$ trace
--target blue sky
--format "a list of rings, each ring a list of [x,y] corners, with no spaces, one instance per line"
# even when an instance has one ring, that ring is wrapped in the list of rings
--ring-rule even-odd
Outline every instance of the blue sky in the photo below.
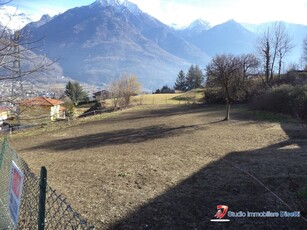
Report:
[[[307,25],[307,0],[130,0],[138,5],[140,9],[159,19],[161,21],[167,24],[187,25],[198,17],[210,22],[213,25],[222,23],[230,19],[234,19],[239,22],[248,23],[259,23],[280,20]],[[54,15],[74,7],[92,4],[91,3],[95,0],[13,0],[10,4],[18,7],[20,11],[25,11],[33,15],[36,20],[43,14],[47,13],[53,16]]]

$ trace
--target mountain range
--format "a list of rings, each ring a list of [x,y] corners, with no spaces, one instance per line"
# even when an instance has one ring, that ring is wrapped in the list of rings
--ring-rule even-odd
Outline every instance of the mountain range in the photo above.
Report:
[[[59,59],[58,63],[63,69],[64,75],[80,81],[98,85],[107,84],[125,73],[137,75],[145,88],[154,89],[165,84],[172,86],[178,73],[182,68],[185,72],[191,64],[197,64],[203,69],[214,55],[221,53],[231,53],[236,54],[253,52],[257,35],[266,25],[242,25],[232,20],[213,27],[207,22],[202,20],[197,20],[187,27],[180,29],[175,29],[164,24],[148,14],[143,12],[134,4],[126,0],[98,0],[88,6],[76,7],[54,17],[45,15],[37,22],[31,22],[21,30],[30,36],[31,40],[37,41],[41,40],[42,51],[38,54],[45,54],[52,59]],[[307,26],[287,24],[289,31],[293,32],[293,39],[298,48],[291,56],[295,62],[299,60],[302,41],[307,31]]]

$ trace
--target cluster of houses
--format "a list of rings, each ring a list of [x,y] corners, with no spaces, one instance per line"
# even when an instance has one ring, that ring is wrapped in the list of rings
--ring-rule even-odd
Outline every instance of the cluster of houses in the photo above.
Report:
[[[0,105],[0,131],[4,129],[4,126],[12,126],[9,124],[16,123],[17,118],[18,119],[23,122],[24,124],[36,122],[38,123],[42,122],[62,120],[66,118],[65,113],[66,108],[63,105],[65,101],[50,98],[48,97],[36,97],[20,101],[19,101],[13,109],[8,107],[3,106],[2,108]],[[96,100],[104,100],[110,97],[110,93],[104,89],[93,94],[93,98]],[[15,122],[7,121],[9,120],[15,120]]]
[[[29,99],[20,101],[16,105],[14,109],[6,107],[0,107],[0,130],[4,128],[4,126],[8,124],[7,120],[11,120],[17,117],[21,120],[34,120],[55,121],[61,119],[65,119],[65,107],[61,106],[65,103],[60,100],[43,97],[36,97]]]

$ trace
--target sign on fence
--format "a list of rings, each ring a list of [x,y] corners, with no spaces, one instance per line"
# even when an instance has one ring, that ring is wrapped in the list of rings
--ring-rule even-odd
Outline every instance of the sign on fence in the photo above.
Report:
[[[9,195],[9,209],[11,217],[15,226],[17,226],[18,222],[19,209],[20,205],[22,190],[24,175],[18,167],[14,161],[12,161],[10,178]]]

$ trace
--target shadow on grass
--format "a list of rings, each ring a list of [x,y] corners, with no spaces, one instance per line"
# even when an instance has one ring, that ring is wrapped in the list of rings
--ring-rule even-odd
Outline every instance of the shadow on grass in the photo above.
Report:
[[[56,151],[75,150],[87,148],[87,149],[91,148],[115,145],[144,142],[150,140],[157,139],[174,136],[175,135],[182,135],[191,132],[195,129],[201,129],[198,125],[171,127],[159,125],[155,126],[151,126],[137,129],[125,129],[108,132],[104,132],[75,137],[71,138],[67,138],[45,142],[44,144],[29,148],[28,150],[43,149],[47,149]],[[203,126],[202,129],[206,129]]]
[[[273,212],[288,211],[299,211],[306,217],[307,200],[299,195],[301,190],[307,186],[307,152],[301,146],[291,149],[284,148],[289,145],[301,143],[294,140],[288,142],[284,142],[253,151],[233,152],[221,158],[214,156],[216,161],[206,166],[177,185],[140,207],[135,211],[119,221],[111,225],[109,229],[306,229],[307,223],[303,218],[232,218],[225,216],[231,221],[226,223],[211,222],[217,212],[216,205],[228,205],[231,212],[256,212],[269,211]],[[284,201],[286,205],[277,198],[248,174],[253,175]]]
[[[223,108],[226,106],[222,105],[217,106],[202,104],[194,104],[192,105],[164,105],[159,108],[152,109],[146,110],[142,110],[141,115],[140,115],[139,111],[130,111],[125,114],[121,114],[115,117],[108,118],[107,120],[95,121],[98,123],[113,123],[125,121],[139,120],[151,118],[156,118],[163,117],[167,118],[173,116],[183,115],[190,114],[195,114],[199,113],[202,116],[204,112],[213,113],[221,113],[221,108]],[[129,116],[126,115],[129,114]]]
[[[212,156],[217,160],[206,166],[177,185],[158,196],[125,217],[109,226],[110,229],[278,229],[306,229],[307,223],[307,198],[305,194],[307,187],[307,127],[300,124],[291,124],[287,122],[281,122],[281,126],[289,137],[288,141],[283,141],[264,148],[252,151],[232,152],[223,157]],[[259,212],[268,211],[280,213],[282,211],[299,211],[303,217],[254,218],[230,217],[226,216],[231,222],[220,223],[212,222],[217,211],[217,205],[228,205],[231,212]],[[233,114],[238,119],[245,120],[245,117],[239,114]],[[211,122],[217,123],[222,121]]]
[[[176,127],[161,125],[150,126],[133,129],[120,129],[113,131],[103,132],[68,138],[63,138],[45,142],[40,145],[26,149],[24,150],[29,150],[46,149],[56,151],[76,150],[88,148],[87,149],[106,146],[145,142],[151,140],[155,139],[168,138],[174,136],[182,135],[190,133],[197,129],[198,130],[205,130],[208,125],[224,122],[223,120],[219,120],[201,124],[174,126]],[[98,124],[122,122],[127,122],[142,119],[148,119],[152,118],[173,116],[183,114],[199,113],[199,117],[203,115],[204,111],[220,113],[220,109],[218,107],[193,105],[195,106],[180,106],[163,108],[147,111],[142,111],[142,116],[133,111],[132,114],[114,117],[103,120],[91,122],[98,125]],[[88,128],[88,126],[84,124],[84,129]]]
[[[229,205],[229,211],[238,212],[256,212],[269,211],[273,212],[288,211],[300,211],[306,218],[307,197],[301,195],[307,186],[307,154],[306,150],[307,136],[306,128],[297,125],[293,126],[285,122],[281,122],[281,126],[290,139],[254,151],[232,152],[223,157],[212,156],[215,161],[205,166],[197,172],[173,187],[139,207],[134,211],[108,227],[110,229],[306,229],[307,223],[301,218],[231,218],[229,223],[216,223],[210,221],[217,212],[216,205]],[[206,125],[222,122],[220,119],[207,124],[173,127],[153,126],[137,129],[127,129],[110,132],[105,132],[48,142],[33,149],[38,149],[42,148],[60,151],[130,143],[140,143],[149,140],[185,134],[200,128],[206,129]],[[202,116],[203,112],[218,113],[222,115],[221,107],[199,106],[192,107],[180,106],[182,107],[166,108],[142,112],[142,116],[136,115],[119,117],[108,119],[102,122],[130,121],[130,120],[161,116],[170,116],[191,113],[197,113]],[[239,111],[232,114],[233,118],[257,123],[257,119],[244,117]],[[271,192],[250,176],[248,173],[254,176],[272,191]],[[280,201],[272,192],[282,199],[287,205]]]

